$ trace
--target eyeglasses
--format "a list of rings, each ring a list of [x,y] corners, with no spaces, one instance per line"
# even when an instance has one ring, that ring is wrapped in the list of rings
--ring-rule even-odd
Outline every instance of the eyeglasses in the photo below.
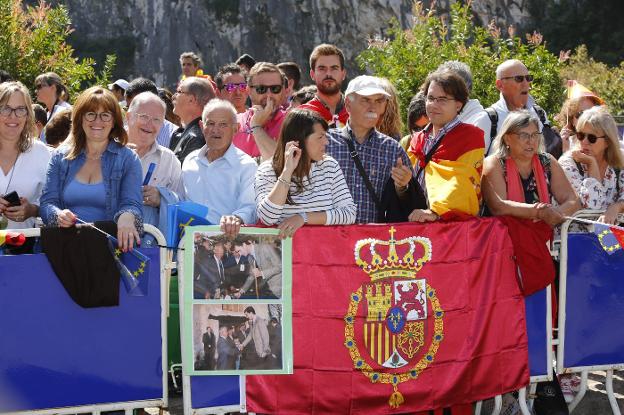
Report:
[[[152,124],[158,125],[162,123],[163,119],[162,118],[152,117],[150,115],[141,113],[137,113],[136,115],[137,119],[144,123],[147,123],[151,121],[154,123]]]
[[[534,79],[533,75],[528,74],[526,75],[520,75],[504,77],[500,78],[502,80],[510,79],[514,79],[515,82],[520,83],[522,83],[525,78],[527,82],[532,82]]]
[[[11,116],[11,114],[16,114],[14,115],[18,118],[22,118],[26,116],[28,112],[26,107],[22,106],[15,108],[13,108],[9,106],[3,106],[0,110],[0,115],[7,118]]]
[[[538,132],[533,133],[531,134],[524,132],[521,132],[517,133],[510,133],[517,136],[524,142],[528,142],[531,140],[538,140],[542,137],[542,133]]]
[[[606,136],[597,136],[593,134],[590,134],[581,132],[577,132],[576,136],[579,141],[582,142],[586,137],[590,144],[592,144],[596,143],[596,141],[600,138],[606,138]]]
[[[35,84],[35,90],[38,90],[44,87],[50,86],[48,84],[38,83],[39,84]]]
[[[455,101],[455,99],[442,96],[440,97],[436,97],[429,95],[426,98],[427,103],[433,104],[434,103],[445,104],[452,101]]]
[[[269,90],[274,94],[279,94],[282,90],[283,86],[281,85],[258,85],[254,86],[250,86],[255,89],[256,93],[261,94],[265,94]]]
[[[104,112],[98,113],[92,112],[88,112],[84,114],[84,118],[85,120],[90,122],[95,121],[99,116],[99,119],[103,122],[108,122],[112,120],[114,115],[110,112]]]
[[[224,85],[222,89],[225,89],[228,93],[232,93],[233,92],[237,89],[242,92],[247,90],[247,85],[246,81],[241,83],[228,83]]]
[[[232,123],[221,122],[207,121],[205,122],[204,123],[204,128],[209,129],[218,128],[216,129],[222,130],[232,125]]]

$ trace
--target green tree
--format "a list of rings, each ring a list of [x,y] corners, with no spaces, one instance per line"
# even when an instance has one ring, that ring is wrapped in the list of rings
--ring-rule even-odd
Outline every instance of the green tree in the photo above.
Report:
[[[92,59],[79,59],[75,57],[73,48],[65,42],[71,31],[71,23],[67,9],[63,6],[52,7],[42,0],[35,6],[25,6],[21,0],[0,0],[0,68],[10,73],[12,77],[24,83],[27,87],[32,88],[37,75],[50,71],[56,72],[64,81],[72,97],[86,86],[94,84],[106,85],[115,62],[114,56],[109,57],[100,74],[96,74],[94,69],[95,63]]]
[[[574,52],[566,63],[562,68],[561,73],[564,79],[575,80],[591,90],[603,99],[604,99],[613,115],[624,115],[624,61],[620,62],[619,66],[611,68],[604,63],[596,61],[588,55],[588,48],[584,45],[580,45]]]
[[[499,99],[499,93],[495,86],[495,69],[499,64],[508,59],[515,58],[523,61],[535,78],[531,94],[548,113],[554,113],[558,111],[564,99],[564,87],[559,72],[562,64],[557,56],[547,50],[539,33],[529,34],[524,42],[509,29],[504,37],[501,30],[492,23],[486,28],[474,25],[470,3],[463,5],[459,2],[452,3],[449,18],[444,15],[438,15],[435,9],[425,10],[421,2],[415,2],[413,9],[414,25],[412,29],[403,30],[397,21],[393,22],[389,31],[390,39],[370,39],[368,48],[356,58],[361,67],[379,76],[389,79],[397,87],[402,109],[406,109],[411,98],[418,90],[424,81],[428,73],[434,70],[442,63],[449,60],[459,60],[469,65],[473,75],[473,85],[472,98],[478,98],[485,108]]]

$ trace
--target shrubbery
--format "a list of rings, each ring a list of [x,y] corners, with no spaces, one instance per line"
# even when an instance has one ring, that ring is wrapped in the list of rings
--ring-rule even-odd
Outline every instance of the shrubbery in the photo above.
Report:
[[[72,97],[86,86],[94,84],[106,85],[116,57],[108,56],[102,72],[96,74],[94,68],[95,62],[90,59],[79,59],[73,56],[75,50],[65,42],[67,37],[71,32],[69,15],[65,6],[51,7],[42,0],[37,6],[24,7],[21,0],[0,0],[0,68],[10,73],[14,79],[21,81],[28,87],[32,88],[37,75],[50,71],[56,72],[64,81]]]
[[[474,75],[472,97],[478,98],[485,108],[499,99],[499,93],[495,86],[495,68],[506,59],[516,58],[523,61],[535,78],[531,94],[542,107],[550,114],[557,113],[565,97],[564,83],[560,75],[560,70],[563,64],[559,58],[546,49],[539,34],[535,33],[523,41],[510,30],[504,33],[494,25],[484,28],[473,24],[470,4],[464,6],[458,2],[452,3],[449,22],[444,16],[438,16],[434,10],[424,10],[421,2],[416,2],[413,11],[415,21],[412,29],[402,30],[398,22],[394,22],[389,32],[390,40],[371,40],[368,49],[361,53],[357,58],[360,65],[378,76],[388,78],[398,89],[403,111],[407,108],[410,99],[417,91],[429,72],[436,69],[443,62],[449,60],[459,60],[469,65]]]

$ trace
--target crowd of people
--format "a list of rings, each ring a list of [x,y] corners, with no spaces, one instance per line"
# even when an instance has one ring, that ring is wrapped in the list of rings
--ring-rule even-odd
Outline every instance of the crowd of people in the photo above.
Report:
[[[146,78],[115,81],[108,89],[96,86],[79,93],[72,105],[61,77],[50,72],[39,75],[32,86],[40,105],[31,103],[31,92],[19,81],[6,80],[0,86],[0,187],[4,188],[0,202],[3,227],[31,228],[39,216],[47,226],[71,227],[79,222],[116,221],[120,248],[126,251],[142,241],[143,223],[164,227],[167,205],[185,199],[208,207],[208,221],[220,225],[228,238],[235,238],[242,225],[264,224],[278,226],[281,237],[290,237],[305,224],[326,225],[402,221],[425,222],[493,215],[509,215],[555,225],[580,208],[603,210],[600,221],[613,224],[624,210],[624,164],[617,125],[602,99],[591,93],[568,99],[557,118],[562,127],[559,132],[529,93],[535,79],[523,62],[510,58],[497,67],[495,87],[501,99],[486,109],[472,93],[472,74],[466,63],[447,61],[429,75],[407,109],[406,127],[410,133],[401,139],[403,125],[396,89],[388,80],[368,75],[354,76],[342,92],[347,75],[343,51],[334,45],[321,44],[311,52],[309,74],[314,85],[301,87],[301,69],[294,62],[256,62],[249,54],[224,66],[212,77],[202,72],[200,57],[189,51],[179,57],[183,75],[173,94]],[[200,298],[248,295],[250,287],[241,281],[227,285],[224,274],[219,281],[204,281],[195,294]],[[206,256],[236,253],[236,243],[227,247],[221,243],[206,249]]]

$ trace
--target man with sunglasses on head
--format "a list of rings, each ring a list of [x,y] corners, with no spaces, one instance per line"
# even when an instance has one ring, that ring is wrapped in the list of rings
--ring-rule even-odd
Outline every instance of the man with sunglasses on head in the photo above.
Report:
[[[247,105],[246,105],[249,94],[249,90],[246,79],[247,72],[238,65],[231,63],[220,68],[215,77],[215,81],[217,88],[217,94],[222,98],[232,103],[239,114],[247,111]]]
[[[325,119],[331,128],[335,127],[340,128],[346,125],[349,115],[346,109],[344,97],[341,91],[342,84],[346,77],[346,71],[344,67],[345,58],[343,53],[340,49],[333,45],[327,44],[321,44],[314,49],[310,56],[310,76],[317,86],[317,92],[315,98],[307,103],[301,105],[300,109],[307,109],[318,113]]]
[[[486,144],[489,130],[490,145],[486,147],[485,157],[490,153],[492,142],[500,130],[505,119],[511,111],[526,109],[540,120],[540,130],[544,137],[547,152],[551,154],[557,159],[562,155],[562,143],[559,134],[551,127],[544,110],[538,106],[529,94],[534,77],[529,72],[526,66],[520,60],[511,59],[503,62],[496,68],[496,87],[500,92],[500,99],[486,110],[489,119],[483,125],[486,130]]]
[[[286,112],[280,108],[287,83],[287,78],[275,64],[266,62],[257,62],[250,71],[247,80],[252,106],[244,114],[238,114],[239,130],[233,139],[234,145],[252,157],[267,160],[273,157],[276,147],[276,143]]]
[[[203,78],[195,77],[190,77],[181,81],[173,97],[174,111],[181,119],[182,126],[173,133],[169,147],[175,154],[182,163],[189,153],[204,146],[205,142],[202,130],[199,124],[204,106],[212,99],[215,98],[215,93],[209,81]]]

